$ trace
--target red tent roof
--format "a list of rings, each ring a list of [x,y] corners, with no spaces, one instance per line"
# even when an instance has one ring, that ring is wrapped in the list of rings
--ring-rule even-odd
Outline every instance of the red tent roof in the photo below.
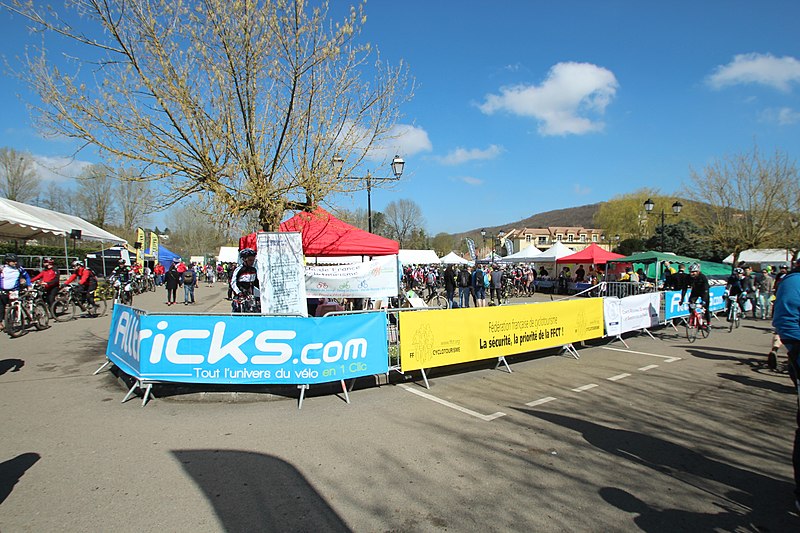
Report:
[[[583,250],[567,256],[557,259],[556,263],[566,263],[573,264],[586,263],[600,265],[604,264],[609,260],[624,257],[623,255],[608,251],[593,243]]]
[[[308,256],[331,256],[364,255],[376,256],[398,254],[399,250],[398,242],[368,232],[355,227],[335,217],[319,206],[314,212],[300,212],[291,218],[280,224],[280,232],[302,232],[303,253]],[[256,249],[256,232],[240,238],[239,249],[247,247]]]

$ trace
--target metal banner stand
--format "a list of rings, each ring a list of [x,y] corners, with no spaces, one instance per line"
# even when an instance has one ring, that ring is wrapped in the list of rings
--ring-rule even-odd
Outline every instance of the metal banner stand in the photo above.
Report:
[[[111,360],[107,359],[106,360],[93,374],[93,375],[97,375],[99,373],[107,366],[111,364],[113,364]]]
[[[625,341],[621,336],[622,335],[617,335],[616,334],[615,339],[618,339],[626,348],[630,348],[629,347]]]
[[[302,409],[302,405],[305,395],[305,391],[310,388],[310,384],[303,384],[297,386],[300,390],[300,394],[298,402],[298,409]],[[339,380],[345,397],[346,403],[349,404],[351,403],[349,397],[348,391],[345,380]],[[355,378],[352,382],[355,383]]]
[[[506,360],[504,356],[500,356],[495,367],[495,370],[499,368],[501,364],[502,363],[505,367],[508,372],[508,373],[512,373],[512,371]]]
[[[567,353],[576,359],[580,359],[580,356],[576,349],[572,343],[568,343],[568,344],[562,346],[562,352],[560,353]]]
[[[651,339],[655,340],[655,337],[651,334],[647,328],[642,328],[639,333],[643,332],[647,334]]]
[[[420,369],[422,375],[426,388],[426,389],[430,389],[429,383],[424,369]]]
[[[121,403],[125,403],[134,393],[134,390],[138,388],[139,389],[144,391],[142,402],[142,408],[146,405],[151,393],[153,382],[146,381],[144,380],[136,379],[135,382],[126,395],[123,399]]]

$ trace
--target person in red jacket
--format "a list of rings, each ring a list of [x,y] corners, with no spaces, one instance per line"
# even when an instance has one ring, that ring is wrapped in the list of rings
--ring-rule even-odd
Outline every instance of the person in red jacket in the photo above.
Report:
[[[72,262],[73,271],[72,275],[64,282],[64,287],[77,280],[78,286],[76,291],[77,301],[80,302],[87,301],[90,307],[94,307],[94,297],[93,292],[97,287],[97,280],[95,275],[92,270],[84,266],[83,262],[77,260]],[[83,309],[83,302],[81,306]]]
[[[39,282],[43,285],[45,296],[48,306],[51,306],[59,289],[59,275],[58,271],[54,269],[54,262],[52,258],[46,257],[43,261],[43,270],[31,279],[31,283]]]

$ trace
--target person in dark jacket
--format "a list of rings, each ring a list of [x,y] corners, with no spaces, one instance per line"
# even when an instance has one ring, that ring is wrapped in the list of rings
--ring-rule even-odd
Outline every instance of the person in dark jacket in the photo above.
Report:
[[[773,309],[773,319],[772,324],[788,352],[788,358],[790,375],[798,392],[798,406],[796,418],[797,424],[792,455],[795,483],[795,505],[800,511],[800,385],[798,385],[798,377],[800,373],[800,259],[795,262],[793,271],[783,278],[778,289]]]
[[[170,306],[176,304],[176,293],[181,281],[181,275],[177,269],[177,265],[173,263],[165,275],[164,283],[167,293],[167,305]]]
[[[444,272],[444,280],[447,302],[448,300],[448,307],[451,308],[453,307],[453,303],[455,292],[456,284],[456,280],[455,273],[453,265],[448,265]]]

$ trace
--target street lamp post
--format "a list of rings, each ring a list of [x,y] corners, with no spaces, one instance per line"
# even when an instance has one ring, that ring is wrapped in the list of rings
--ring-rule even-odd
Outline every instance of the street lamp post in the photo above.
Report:
[[[660,230],[661,228],[660,247],[660,251],[664,251],[665,213],[663,206],[660,213],[661,219]],[[651,215],[655,205],[653,201],[649,198],[644,203],[644,208],[647,215]],[[683,206],[678,200],[672,204],[672,216],[676,216],[680,213]]]
[[[368,231],[372,233],[371,191],[372,182],[377,181],[398,180],[401,176],[404,169],[404,160],[397,155],[393,158],[391,165],[393,176],[387,177],[375,177],[368,171],[366,177],[356,176],[340,176],[344,163],[344,159],[338,155],[333,157],[332,162],[333,166],[336,171],[338,176],[343,179],[358,180],[366,180],[367,199],[368,219]]]
[[[493,260],[496,246],[501,244],[502,237],[506,234],[502,231],[499,231],[496,235],[488,234],[488,236],[492,243],[491,255],[491,259]],[[484,228],[480,231],[483,241],[483,247],[486,251],[487,232]]]

